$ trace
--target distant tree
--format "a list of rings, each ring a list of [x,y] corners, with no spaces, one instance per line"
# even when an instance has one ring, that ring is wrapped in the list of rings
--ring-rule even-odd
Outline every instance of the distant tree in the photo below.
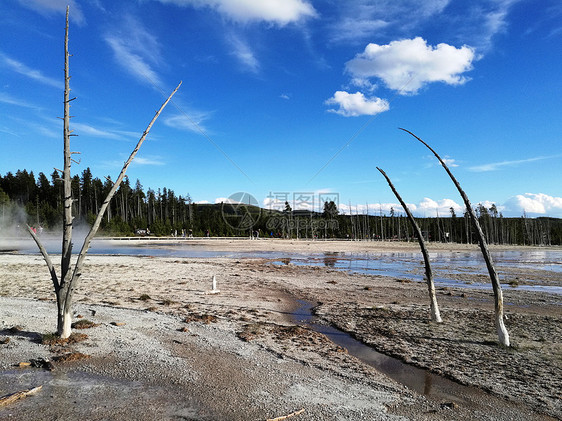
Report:
[[[323,215],[322,215],[324,218],[333,219],[337,217],[339,213],[339,211],[335,202],[333,201],[326,201],[325,203],[324,201]]]

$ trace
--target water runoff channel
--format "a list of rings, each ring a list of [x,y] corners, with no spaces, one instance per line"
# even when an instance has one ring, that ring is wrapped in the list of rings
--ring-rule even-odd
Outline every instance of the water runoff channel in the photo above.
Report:
[[[296,309],[291,316],[296,324],[306,326],[328,337],[331,341],[347,350],[352,355],[408,388],[432,400],[456,404],[487,411],[517,405],[489,394],[477,388],[463,385],[424,369],[413,366],[379,352],[343,331],[319,321],[314,315],[314,304],[304,300],[296,299]],[[234,252],[207,250],[196,247],[187,247],[175,244],[158,247],[147,245],[116,246],[108,243],[95,241],[89,253],[94,254],[131,255],[190,258],[265,258],[278,265],[291,264],[306,266],[327,266],[336,270],[405,278],[422,282],[423,276],[412,269],[420,265],[420,257],[415,253],[334,253],[310,254],[275,252]],[[497,253],[493,256],[498,267],[514,264],[562,273],[562,251],[556,251],[507,251]],[[457,266],[476,268],[482,266],[475,253],[439,253],[437,266],[450,264],[453,259]],[[491,288],[485,284],[467,284],[451,279],[435,277],[436,286],[451,286],[471,288]],[[525,285],[524,289],[547,292],[558,295],[562,295],[562,287],[534,285]],[[19,249],[23,253],[37,253],[31,247]]]

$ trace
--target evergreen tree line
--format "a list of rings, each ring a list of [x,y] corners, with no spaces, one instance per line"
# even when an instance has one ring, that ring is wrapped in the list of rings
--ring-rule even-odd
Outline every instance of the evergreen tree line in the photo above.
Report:
[[[166,188],[144,190],[139,180],[132,186],[126,177],[109,206],[101,228],[103,234],[113,236],[145,235],[168,236],[250,236],[296,238],[334,238],[356,240],[398,240],[415,241],[413,231],[405,215],[397,214],[392,208],[389,215],[370,215],[351,212],[346,215],[340,214],[335,202],[325,202],[323,212],[292,210],[288,202],[283,211],[262,209],[254,206],[225,203],[219,204],[194,204],[189,195],[181,196]],[[25,170],[20,170],[0,176],[0,228],[5,231],[14,230],[26,223],[33,227],[48,230],[61,228],[63,202],[61,176],[56,169],[48,178],[42,171],[37,177]],[[562,245],[562,219],[552,218],[504,217],[494,205],[488,209],[479,203],[475,209],[487,241],[492,244],[543,245]],[[112,184],[111,178],[100,179],[93,176],[87,167],[81,174],[72,178],[73,211],[75,223],[91,225]],[[427,241],[467,243],[478,243],[467,213],[457,216],[453,208],[446,217],[415,218]]]

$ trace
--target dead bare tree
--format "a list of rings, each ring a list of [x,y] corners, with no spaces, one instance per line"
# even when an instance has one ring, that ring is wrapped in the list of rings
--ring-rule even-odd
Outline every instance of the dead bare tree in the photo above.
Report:
[[[422,233],[413,216],[406,204],[398,193],[390,179],[382,169],[378,167],[376,167],[379,171],[384,176],[390,187],[404,209],[410,222],[414,232],[418,240],[424,260],[425,266],[425,273],[430,301],[431,318],[434,322],[441,323],[442,321],[439,310],[435,293],[435,289],[429,256]]]
[[[125,163],[118,177],[109,191],[85,240],[72,270],[71,266],[72,250],[72,233],[73,225],[71,179],[70,172],[73,153],[70,149],[70,138],[72,134],[70,127],[70,102],[76,98],[69,99],[70,88],[69,83],[70,78],[69,71],[68,32],[69,27],[68,20],[69,9],[67,6],[66,15],[65,40],[65,80],[63,129],[64,143],[63,196],[64,205],[63,218],[63,232],[60,276],[58,276],[49,254],[39,238],[31,228],[27,225],[28,231],[36,243],[48,267],[54,287],[58,307],[57,334],[62,338],[68,338],[71,333],[72,314],[71,310],[73,293],[80,277],[85,258],[91,242],[99,228],[103,217],[111,200],[125,176],[127,170],[148,134],[155,121],[181,85],[180,83],[161,106],[152,119],[143,133],[134,149]]]
[[[462,189],[460,185],[440,156],[425,142],[413,133],[405,129],[399,128],[411,135],[427,147],[437,158],[457,188],[465,204],[466,208],[478,237],[480,248],[484,258],[489,274],[494,294],[495,310],[495,324],[500,344],[507,347],[510,346],[509,334],[504,324],[503,317],[503,298],[502,291],[498,276],[496,271],[482,230],[474,211],[466,194]]]

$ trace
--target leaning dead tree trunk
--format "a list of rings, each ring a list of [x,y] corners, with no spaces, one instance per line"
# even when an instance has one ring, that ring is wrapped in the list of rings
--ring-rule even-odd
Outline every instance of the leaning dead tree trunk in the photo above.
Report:
[[[502,291],[498,276],[493,263],[483,232],[466,193],[462,189],[460,185],[440,156],[426,143],[416,135],[405,129],[399,128],[411,135],[427,147],[437,158],[457,188],[465,204],[467,211],[470,216],[473,226],[478,236],[480,248],[484,258],[489,274],[494,294],[495,308],[495,324],[500,344],[507,347],[510,346],[509,334],[504,324],[503,317],[503,298]]]
[[[60,278],[57,274],[51,259],[45,248],[38,237],[28,225],[28,231],[35,241],[47,264],[54,287],[57,303],[58,312],[57,325],[57,334],[62,338],[67,338],[71,332],[72,313],[71,309],[73,292],[80,277],[85,257],[91,242],[99,228],[103,217],[111,200],[122,181],[127,170],[156,120],[181,85],[180,83],[161,106],[152,119],[123,167],[120,174],[107,195],[99,211],[95,221],[84,241],[73,270],[71,270],[73,217],[72,212],[71,178],[70,173],[73,152],[70,151],[70,140],[71,132],[69,128],[70,116],[69,112],[70,102],[75,98],[69,99],[69,68],[68,61],[69,57],[68,48],[68,6],[66,16],[65,41],[65,82],[64,105],[64,159],[63,182],[64,199],[63,232]]]
[[[425,266],[425,273],[429,296],[430,302],[431,317],[434,322],[441,323],[442,321],[439,310],[435,293],[435,288],[433,279],[433,275],[429,258],[429,254],[425,245],[422,233],[414,218],[406,204],[398,193],[390,179],[381,168],[377,167],[378,171],[384,176],[390,187],[404,209],[411,224],[414,232],[418,240],[424,260]]]

